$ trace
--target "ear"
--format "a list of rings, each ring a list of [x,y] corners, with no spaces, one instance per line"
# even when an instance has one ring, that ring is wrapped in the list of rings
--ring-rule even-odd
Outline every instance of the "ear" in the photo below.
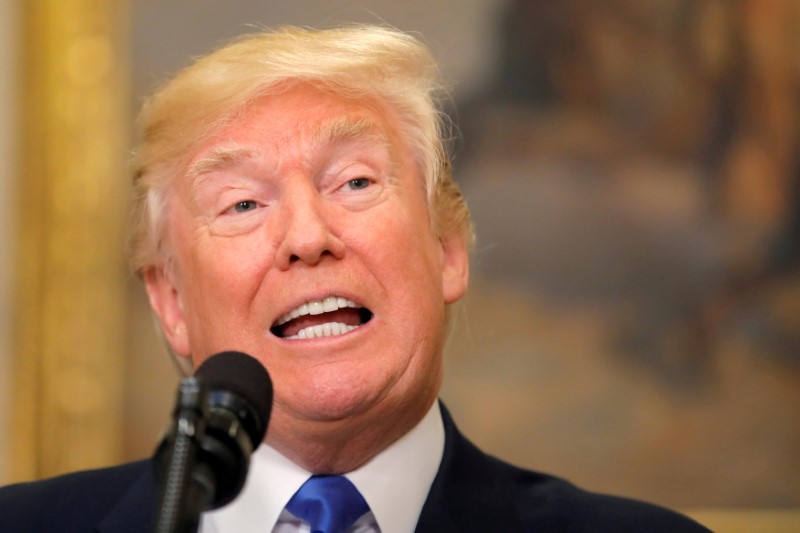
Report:
[[[143,276],[150,303],[159,320],[163,332],[172,349],[178,356],[185,357],[191,356],[187,329],[182,306],[177,288],[172,280],[172,276],[165,270],[166,266],[152,266],[145,271]]]
[[[461,298],[466,291],[469,280],[469,256],[464,238],[460,233],[455,233],[439,238],[443,253],[442,276],[444,300],[446,304],[452,304]]]

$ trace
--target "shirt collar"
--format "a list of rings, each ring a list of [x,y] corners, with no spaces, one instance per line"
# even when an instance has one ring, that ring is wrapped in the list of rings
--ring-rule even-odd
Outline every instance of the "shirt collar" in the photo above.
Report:
[[[384,531],[413,531],[442,458],[445,438],[439,403],[435,401],[427,414],[417,426],[361,467],[345,475],[358,489],[367,502],[380,528]],[[244,487],[238,498],[224,508],[203,514],[201,533],[263,533],[265,526],[273,528],[286,503],[311,474],[295,464],[266,444],[262,444],[252,455],[249,473]]]

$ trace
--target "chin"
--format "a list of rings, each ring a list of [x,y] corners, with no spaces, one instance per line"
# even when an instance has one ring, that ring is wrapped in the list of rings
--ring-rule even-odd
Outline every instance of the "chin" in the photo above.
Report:
[[[296,413],[309,420],[324,421],[333,421],[356,417],[364,414],[381,403],[386,394],[385,389],[377,385],[374,378],[368,379],[316,379],[312,385],[305,384],[302,393],[298,394],[297,390],[293,391],[292,398],[288,403]]]

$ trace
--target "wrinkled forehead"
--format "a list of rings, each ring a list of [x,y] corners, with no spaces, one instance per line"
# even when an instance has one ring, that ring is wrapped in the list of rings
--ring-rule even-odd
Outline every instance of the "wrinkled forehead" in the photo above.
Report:
[[[393,155],[394,147],[387,133],[372,121],[355,117],[336,117],[322,123],[309,125],[307,132],[299,131],[297,137],[291,141],[305,147],[307,156],[322,146],[350,144],[358,146],[372,146]],[[223,138],[210,144],[193,157],[184,174],[189,183],[197,183],[210,173],[248,161],[262,161],[276,156],[263,144],[255,142],[242,142],[233,138]]]
[[[398,165],[411,156],[398,116],[388,104],[376,98],[351,98],[321,90],[315,87],[303,85],[279,93],[260,96],[242,109],[209,137],[189,158],[182,174],[191,183],[208,173],[243,160],[279,158],[294,149],[309,155],[324,146],[350,144],[364,146],[368,145],[385,150]]]

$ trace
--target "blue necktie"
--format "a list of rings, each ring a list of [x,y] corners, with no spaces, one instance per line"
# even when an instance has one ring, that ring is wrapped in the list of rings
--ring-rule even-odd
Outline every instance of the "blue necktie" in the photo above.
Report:
[[[321,476],[315,475],[308,479],[292,497],[286,507],[292,514],[310,524],[312,533],[344,533],[360,517],[369,511],[369,506],[353,484],[346,478],[342,476]]]

